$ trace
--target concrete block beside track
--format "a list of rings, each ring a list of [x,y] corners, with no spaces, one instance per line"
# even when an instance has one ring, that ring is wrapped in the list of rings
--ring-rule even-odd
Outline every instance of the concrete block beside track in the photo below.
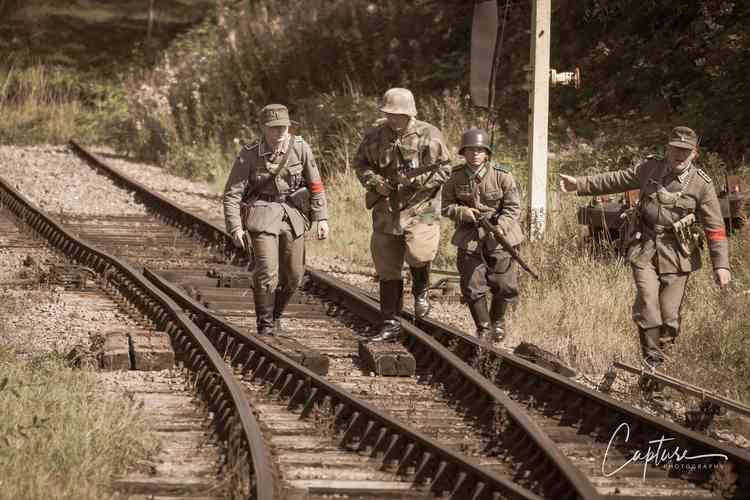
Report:
[[[379,376],[414,376],[416,368],[416,360],[412,355],[404,346],[399,343],[386,343],[382,342],[370,343],[363,341],[359,341],[359,357],[364,367]]]
[[[100,368],[106,371],[123,370],[127,370],[131,369],[130,347],[128,335],[124,332],[110,332],[105,335],[104,343],[99,357],[100,363]]]
[[[142,371],[150,371],[167,369],[172,368],[175,364],[175,354],[172,348],[169,335],[165,332],[155,331],[139,331],[130,333],[130,339],[133,355],[134,369]]]

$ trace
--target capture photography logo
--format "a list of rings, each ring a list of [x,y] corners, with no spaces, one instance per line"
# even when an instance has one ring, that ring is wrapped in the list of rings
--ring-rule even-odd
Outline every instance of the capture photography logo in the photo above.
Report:
[[[727,455],[716,453],[691,455],[688,449],[682,449],[674,442],[676,438],[670,438],[663,435],[658,439],[648,441],[645,449],[635,449],[623,464],[617,459],[613,458],[615,447],[627,445],[631,436],[630,425],[622,422],[617,428],[612,435],[605,452],[601,466],[602,474],[606,477],[613,476],[629,465],[642,463],[643,469],[642,478],[645,482],[649,465],[656,467],[663,467],[683,471],[695,471],[708,470],[720,466],[728,459]]]

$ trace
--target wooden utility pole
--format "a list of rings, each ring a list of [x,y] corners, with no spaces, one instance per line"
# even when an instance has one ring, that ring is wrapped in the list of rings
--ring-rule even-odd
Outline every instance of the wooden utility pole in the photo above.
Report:
[[[543,239],[546,215],[548,140],[548,124],[550,73],[550,38],[551,16],[551,0],[534,0],[532,13],[531,30],[529,106],[529,163],[530,167],[529,184],[529,235],[531,240]]]

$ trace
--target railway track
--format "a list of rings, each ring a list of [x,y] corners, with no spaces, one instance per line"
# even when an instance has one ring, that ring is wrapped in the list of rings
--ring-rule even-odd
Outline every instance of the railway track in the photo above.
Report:
[[[472,338],[435,322],[405,323],[404,345],[417,361],[417,377],[371,378],[357,362],[357,340],[377,319],[378,304],[357,289],[310,270],[292,318],[286,321],[285,336],[264,342],[254,337],[248,273],[229,263],[233,256],[228,237],[219,225],[182,211],[167,200],[118,175],[73,145],[88,162],[137,194],[156,216],[133,218],[65,218],[66,227],[147,270],[143,273],[199,326],[242,380],[243,389],[253,402],[274,454],[284,486],[292,494],[324,495],[334,493],[360,498],[388,495],[418,497],[427,491],[459,498],[601,498],[696,498],[747,497],[748,454],[629,408],[520,359],[481,347]],[[648,466],[648,481],[642,481],[643,466],[627,461],[652,438],[663,434],[691,454],[724,454],[728,460],[712,457],[702,460],[700,471]],[[618,439],[607,453],[608,440],[623,423],[631,427],[631,440]],[[600,466],[605,452],[612,469]]]
[[[241,388],[219,354],[204,335],[176,304],[128,264],[75,237],[59,223],[33,206],[29,201],[0,178],[0,217],[7,217],[3,227],[8,227],[10,215],[45,239],[50,246],[75,263],[93,281],[81,280],[76,299],[90,303],[95,307],[124,312],[117,323],[117,328],[127,333],[167,332],[178,347],[176,354],[189,375],[193,392],[203,400],[210,417],[212,434],[207,441],[203,436],[203,421],[195,412],[185,410],[190,407],[189,395],[174,390],[164,376],[150,377],[152,386],[133,390],[132,396],[143,402],[153,422],[156,433],[164,438],[163,447],[176,452],[183,465],[193,469],[190,476],[181,476],[176,479],[157,465],[148,477],[130,476],[115,482],[112,489],[123,494],[167,494],[173,498],[192,497],[199,493],[210,499],[217,493],[230,493],[247,498],[271,500],[274,494],[271,463],[258,423],[249,410],[249,404]],[[190,457],[173,448],[185,447],[180,435],[194,435],[204,446],[196,446]],[[226,490],[214,488],[218,477],[209,478],[211,462],[216,462],[218,476],[225,482]],[[11,241],[12,246],[34,245],[26,239]],[[167,416],[168,422],[159,421],[159,416]],[[96,327],[116,327],[110,323]],[[150,398],[148,393],[162,395]]]
[[[308,405],[325,404],[333,415],[333,427],[344,434],[328,446],[346,447],[344,427],[360,434],[368,429],[379,434],[362,436],[366,440],[382,436],[372,452],[376,461],[367,465],[370,471],[332,469],[320,460],[318,443],[304,450],[280,446],[276,451],[280,456],[297,450],[300,461],[287,468],[282,461],[280,474],[286,489],[342,495],[368,490],[375,497],[411,489],[416,482],[437,493],[450,492],[477,497],[538,498],[537,492],[562,498],[591,497],[595,492],[538,429],[533,429],[534,439],[520,450],[501,447],[494,418],[487,418],[487,413],[497,413],[501,405],[511,406],[513,416],[506,427],[522,434],[527,431],[512,424],[516,419],[525,424],[524,414],[509,400],[484,402],[471,412],[452,402],[451,397],[411,377],[375,382],[354,363],[358,350],[356,330],[328,314],[332,294],[322,299],[302,293],[304,322],[289,329],[285,338],[255,339],[248,272],[225,262],[226,233],[210,233],[215,225],[200,226],[189,214],[169,224],[154,216],[93,218],[65,217],[66,226],[88,241],[146,268],[145,275],[185,308],[204,331],[222,330],[222,334],[208,334],[234,367],[244,373],[251,371],[250,383],[258,379],[257,370],[272,370],[260,378],[272,387],[280,364],[293,378],[292,385],[306,381],[304,392],[313,392],[310,376],[317,376],[318,390]],[[217,286],[218,281],[233,282],[246,285],[227,300],[219,301],[216,292],[232,293]],[[213,288],[209,310],[190,300],[186,289],[203,296]],[[169,201],[141,190],[138,198],[163,207]],[[519,458],[539,449],[544,461],[534,462]],[[390,454],[380,450],[392,436],[400,436]],[[316,437],[295,433],[293,446]],[[281,396],[290,398],[289,406],[303,395],[281,391]],[[399,454],[399,466],[388,466],[394,452]],[[369,314],[361,326],[377,321],[377,315]],[[462,365],[463,372],[480,380],[470,368]],[[341,399],[325,403],[323,394]],[[174,205],[164,212],[179,214]],[[231,323],[217,316],[230,314]],[[290,434],[290,429],[277,429],[277,433]],[[177,230],[190,227],[190,235]],[[315,479],[300,479],[303,473]],[[132,188],[136,184],[120,179]],[[170,282],[184,288],[169,287]],[[309,333],[319,332],[314,340]],[[262,351],[264,356],[251,356]]]

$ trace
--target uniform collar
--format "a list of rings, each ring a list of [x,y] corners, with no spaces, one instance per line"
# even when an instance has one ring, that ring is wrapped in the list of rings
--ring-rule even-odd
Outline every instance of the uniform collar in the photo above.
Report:
[[[485,161],[480,167],[475,170],[466,162],[465,165],[467,176],[477,181],[483,179],[487,172],[488,172],[489,162]]]
[[[694,170],[695,166],[691,165],[686,168],[679,174],[674,173],[671,167],[672,166],[665,162],[665,174],[661,179],[667,179],[671,180],[676,179],[681,185],[690,180],[691,172]]]
[[[275,151],[271,147],[266,144],[264,137],[260,142],[259,151],[259,155],[262,157],[269,156],[273,155]],[[291,141],[291,134],[285,142],[281,149],[277,153],[281,155],[285,154],[288,148]]]
[[[691,171],[694,167],[691,165],[686,168],[679,174],[677,176],[678,181],[682,184],[683,184],[689,179]]]

